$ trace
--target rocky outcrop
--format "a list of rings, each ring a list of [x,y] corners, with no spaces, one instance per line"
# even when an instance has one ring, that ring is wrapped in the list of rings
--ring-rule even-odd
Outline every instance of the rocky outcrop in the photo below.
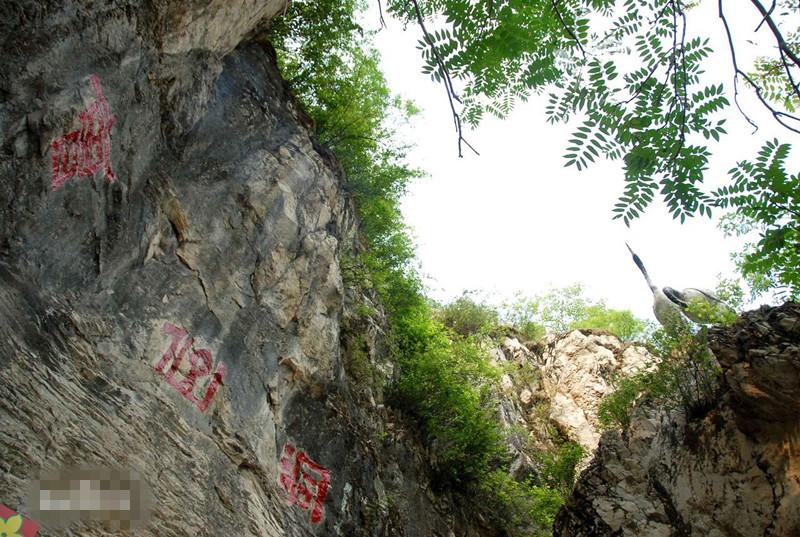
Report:
[[[574,330],[565,334],[547,338],[542,369],[542,387],[545,397],[549,402],[549,417],[564,435],[582,446],[587,454],[594,453],[600,438],[600,428],[597,416],[598,406],[603,397],[614,391],[614,381],[647,368],[655,363],[655,358],[643,347],[624,343],[616,336],[598,331],[586,330]]]
[[[800,396],[800,305],[790,303],[778,308],[764,308],[744,314],[733,327],[712,329],[709,343],[723,370],[723,394],[706,414],[688,419],[681,413],[642,408],[626,433],[610,432],[604,434],[593,462],[578,483],[573,494],[559,514],[555,534],[559,536],[703,536],[724,537],[765,536],[786,537],[800,534]]]
[[[534,452],[544,451],[552,447],[553,443],[549,433],[547,417],[537,411],[543,402],[541,398],[540,357],[513,337],[504,337],[498,346],[490,350],[494,362],[506,371],[501,377],[498,397],[497,414],[498,420],[509,433],[507,438],[509,451],[513,457],[509,472],[517,479],[522,480],[537,470],[537,462],[533,459]]]
[[[610,333],[598,330],[574,330],[563,334],[547,336],[546,340],[533,351],[512,337],[505,337],[498,347],[491,350],[496,362],[506,370],[501,379],[501,391],[498,408],[498,416],[509,432],[509,448],[515,459],[511,467],[513,475],[520,479],[535,471],[537,454],[553,450],[558,442],[569,441],[576,442],[584,448],[585,456],[577,471],[584,470],[597,446],[602,431],[597,417],[598,405],[603,398],[614,390],[614,383],[620,378],[634,374],[655,364],[655,358],[643,347],[624,342]]]
[[[101,522],[77,521],[66,530],[35,496],[25,499],[41,474],[79,466],[117,469],[135,473],[150,492],[153,508],[136,535],[164,537],[226,535],[281,536],[492,535],[451,500],[431,493],[426,455],[402,421],[352,382],[342,350],[342,319],[353,316],[341,273],[340,256],[356,247],[355,221],[335,158],[315,142],[307,127],[310,123],[287,92],[277,70],[273,51],[258,35],[270,18],[285,9],[285,1],[234,0],[65,2],[9,0],[0,5],[0,333],[0,503],[42,524],[39,536],[120,534]]]

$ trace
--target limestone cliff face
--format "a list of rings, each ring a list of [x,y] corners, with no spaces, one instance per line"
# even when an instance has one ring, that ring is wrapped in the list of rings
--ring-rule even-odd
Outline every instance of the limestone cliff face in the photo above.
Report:
[[[533,452],[547,450],[553,447],[554,434],[552,427],[556,429],[555,436],[580,444],[584,448],[585,458],[578,470],[585,468],[597,447],[601,433],[597,412],[600,401],[614,390],[615,380],[635,373],[654,364],[656,359],[643,347],[627,343],[606,332],[594,330],[574,330],[566,333],[548,336],[536,353],[509,336],[492,352],[498,362],[511,364],[501,382],[502,391],[498,415],[506,426],[524,429],[526,435],[511,434],[511,450],[518,457],[511,470],[520,477],[532,465],[531,456]]]
[[[545,396],[549,402],[549,417],[567,437],[583,446],[586,453],[591,455],[597,447],[601,435],[597,415],[598,405],[603,398],[614,390],[613,384],[615,379],[633,374],[653,364],[655,359],[644,347],[623,343],[617,336],[589,330],[575,330],[560,336],[549,336],[545,350],[542,368],[542,385]]]
[[[227,535],[279,536],[490,535],[449,500],[430,493],[425,455],[397,417],[353,385],[343,363],[342,322],[350,316],[339,256],[355,247],[355,224],[335,158],[315,143],[305,125],[309,123],[285,90],[269,47],[257,38],[259,30],[286,7],[284,0],[105,1],[97,2],[6,0],[0,6],[0,410],[0,503],[30,518],[46,515],[26,495],[40,473],[82,465],[135,471],[152,492],[152,513],[137,535],[165,537]],[[101,522],[75,522],[68,530],[43,517],[39,535],[119,535]]]
[[[733,327],[713,329],[710,345],[724,372],[723,395],[706,415],[688,420],[683,414],[643,409],[624,436],[614,431],[604,434],[594,459],[556,520],[556,536],[630,536],[787,537],[800,535],[800,355],[800,304],[787,304],[778,308],[766,308],[746,313]]]

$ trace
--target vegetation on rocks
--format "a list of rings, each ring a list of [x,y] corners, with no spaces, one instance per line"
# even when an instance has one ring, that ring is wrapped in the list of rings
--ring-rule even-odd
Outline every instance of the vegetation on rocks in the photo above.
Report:
[[[715,403],[718,395],[720,368],[708,346],[708,328],[687,323],[667,327],[660,327],[651,333],[645,343],[659,360],[650,369],[619,379],[615,392],[603,399],[598,410],[598,417],[602,427],[627,429],[637,403],[650,403],[662,408],[681,410],[689,416],[701,415]],[[729,325],[736,321],[737,315],[731,311],[719,312],[711,304],[699,302],[690,304],[689,309],[701,318],[710,318],[718,325]],[[743,292],[736,282],[722,279],[715,293],[738,311],[743,301]]]
[[[556,454],[547,459],[558,477],[543,476],[539,481],[517,482],[508,475],[508,454],[503,430],[495,416],[499,369],[491,363],[481,338],[498,325],[499,313],[466,297],[441,308],[425,299],[413,262],[413,248],[399,211],[399,200],[408,182],[422,174],[404,161],[405,146],[397,140],[394,127],[414,113],[414,105],[391,94],[378,67],[377,57],[367,36],[353,21],[358,2],[317,2],[295,2],[285,18],[278,20],[271,33],[285,77],[315,122],[318,138],[334,150],[345,171],[347,191],[352,195],[359,217],[360,237],[366,248],[343,259],[343,272],[348,284],[378,296],[389,320],[387,339],[397,378],[388,389],[391,402],[420,423],[440,488],[473,495],[476,505],[493,505],[487,512],[500,524],[514,523],[548,535],[556,512],[563,502],[565,482],[564,467],[576,462]],[[360,379],[375,378],[363,351],[354,351],[351,365]]]
[[[617,392],[602,402],[599,417],[605,426],[628,426],[635,403],[643,400],[700,413],[713,398],[718,372],[704,342],[704,332],[655,330],[631,314],[588,299],[579,284],[533,297],[521,297],[497,309],[467,294],[443,306],[425,298],[415,266],[413,246],[398,205],[408,183],[423,174],[406,161],[407,145],[397,137],[397,126],[417,112],[414,104],[391,93],[379,68],[379,59],[368,34],[355,21],[362,1],[297,0],[272,29],[270,39],[275,44],[284,76],[315,122],[317,138],[335,152],[346,174],[345,187],[356,205],[363,248],[341,254],[346,284],[378,297],[388,319],[387,343],[396,371],[388,390],[391,402],[419,422],[441,488],[470,493],[497,521],[536,535],[548,535],[556,513],[574,484],[575,468],[582,455],[579,446],[561,441],[555,451],[541,454],[539,474],[518,481],[509,475],[505,433],[495,417],[499,371],[486,352],[493,338],[509,330],[526,341],[539,341],[547,333],[582,328],[604,329],[629,342],[646,338],[662,360],[654,368],[620,380]],[[704,80],[702,66],[712,52],[703,39],[685,38],[687,5],[680,1],[625,2],[621,13],[608,1],[585,0],[563,3],[390,0],[388,11],[422,29],[423,70],[447,86],[462,148],[461,118],[475,126],[487,113],[505,117],[516,102],[547,88],[553,89],[547,113],[551,121],[581,121],[565,157],[567,164],[582,169],[601,157],[623,160],[627,186],[613,213],[627,223],[638,217],[659,193],[676,219],[709,214],[718,208],[734,210],[724,229],[731,234],[761,233],[741,254],[739,266],[754,290],[778,289],[795,298],[799,288],[798,176],[787,172],[788,144],[767,142],[754,161],[742,161],[731,170],[732,183],[710,193],[700,189],[712,145],[726,132],[720,112],[730,105],[721,85]],[[770,99],[794,107],[796,86],[784,87],[768,61],[762,64],[759,81],[770,86]],[[375,377],[363,352],[356,364],[366,380]],[[611,21],[609,28],[598,34],[590,22],[597,16]],[[619,63],[621,50],[634,50],[632,69]],[[463,83],[462,110],[457,110],[454,80]],[[430,33],[424,25],[443,21],[445,26]]]

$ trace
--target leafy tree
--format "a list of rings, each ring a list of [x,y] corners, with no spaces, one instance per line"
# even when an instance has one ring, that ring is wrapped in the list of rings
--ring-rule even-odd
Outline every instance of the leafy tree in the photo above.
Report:
[[[637,318],[628,310],[615,310],[607,307],[603,301],[592,302],[585,297],[584,290],[580,283],[563,288],[554,289],[532,298],[528,298],[518,295],[516,300],[504,306],[504,321],[515,327],[532,340],[543,336],[546,331],[558,333],[579,328],[588,328],[605,329],[628,342],[644,336],[647,329],[647,323]]]
[[[726,234],[741,236],[756,231],[759,235],[758,241],[747,244],[737,260],[741,271],[752,287],[758,291],[777,290],[785,298],[800,299],[800,221],[800,175],[787,173],[786,166],[790,146],[773,140],[763,147],[754,161],[742,161],[730,172],[734,180],[733,185],[721,187],[717,192],[722,207],[734,207],[738,210],[722,224]]]
[[[602,303],[587,306],[582,319],[576,319],[570,326],[571,329],[582,328],[599,328],[607,330],[625,341],[634,341],[644,336],[647,330],[647,323],[636,317],[628,310],[616,310],[608,308]]]
[[[423,70],[446,87],[458,133],[460,157],[462,140],[461,119],[474,126],[488,113],[505,117],[517,101],[549,89],[548,121],[578,123],[564,156],[566,165],[584,169],[600,158],[622,161],[626,185],[612,213],[629,225],[660,195],[672,215],[682,221],[697,214],[710,216],[716,208],[730,208],[762,231],[762,238],[742,261],[744,273],[766,278],[772,286],[784,286],[796,297],[800,274],[796,243],[800,230],[797,200],[797,177],[783,170],[789,147],[776,141],[765,144],[755,162],[743,161],[731,170],[731,185],[712,192],[701,188],[709,162],[710,147],[726,133],[723,113],[731,104],[720,80],[709,80],[704,68],[709,61],[720,61],[705,38],[691,36],[688,22],[693,3],[681,0],[476,0],[389,0],[390,10],[402,19],[420,27]],[[745,39],[733,33],[726,17],[726,0],[718,1],[718,20],[728,40],[735,105],[745,115],[737,100],[740,91],[751,91],[786,130],[800,134],[800,116],[793,114],[800,97],[800,34],[796,25],[797,3],[786,0],[766,6],[759,0],[750,0],[753,23],[773,38],[776,54],[759,60],[750,74],[737,62],[737,46]]]
[[[530,299],[518,294],[515,301],[505,306],[505,321],[531,336],[542,336],[547,331],[559,333],[567,331],[577,319],[583,319],[589,303],[584,294],[583,288],[579,283],[565,288],[553,289]]]

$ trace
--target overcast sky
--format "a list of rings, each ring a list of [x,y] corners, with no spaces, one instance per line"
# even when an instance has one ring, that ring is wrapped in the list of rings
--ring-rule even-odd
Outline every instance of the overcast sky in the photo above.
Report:
[[[624,187],[620,163],[601,162],[582,172],[563,166],[563,156],[573,126],[548,125],[544,115],[544,97],[521,104],[506,120],[488,119],[466,137],[481,155],[466,154],[462,160],[457,157],[456,139],[444,89],[420,73],[417,28],[411,26],[405,33],[398,21],[387,18],[388,27],[377,34],[375,42],[382,55],[383,69],[392,90],[412,100],[423,110],[406,134],[417,144],[408,161],[430,174],[412,185],[401,207],[416,240],[418,256],[431,297],[442,300],[453,298],[465,290],[481,290],[489,301],[498,303],[519,291],[530,295],[579,282],[584,284],[593,298],[605,298],[612,307],[629,309],[643,318],[652,319],[652,296],[625,247],[626,240],[640,256],[658,286],[715,288],[717,274],[734,274],[730,253],[741,247],[738,239],[725,239],[713,220],[697,217],[681,225],[670,217],[663,205],[655,204],[628,228],[619,220],[612,220],[612,207]],[[716,148],[707,184],[716,185],[728,180],[726,172],[740,158],[752,159],[765,140],[782,134],[753,98],[746,97],[740,101],[761,127],[756,135],[739,114],[729,111],[728,134]],[[706,2],[689,14],[689,38],[700,23],[703,31],[711,31],[712,45],[724,43],[715,3]],[[752,40],[756,23],[750,4],[735,1],[729,16],[737,34]],[[727,49],[715,45],[715,57],[706,70],[731,90],[730,56]],[[751,61],[759,48],[742,40],[738,53],[740,62]],[[363,22],[368,29],[378,28],[377,13],[371,11]]]

